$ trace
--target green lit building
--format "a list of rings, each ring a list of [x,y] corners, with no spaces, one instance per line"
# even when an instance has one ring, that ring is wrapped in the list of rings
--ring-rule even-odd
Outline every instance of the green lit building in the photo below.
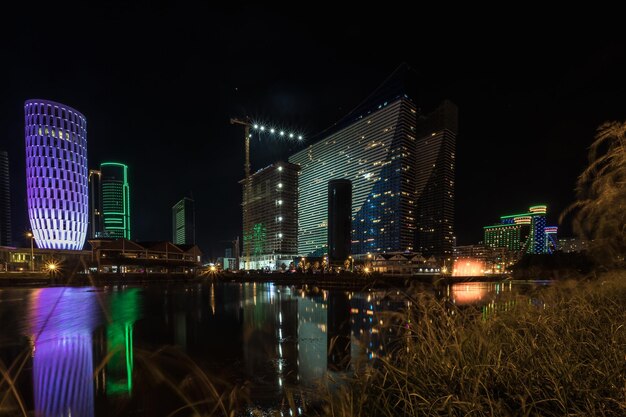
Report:
[[[112,238],[131,238],[130,225],[130,206],[128,176],[128,168],[125,164],[113,162],[101,163],[100,169],[101,179],[102,228],[104,229],[101,237]]]
[[[551,253],[556,246],[549,243],[556,240],[557,226],[546,227],[547,205],[536,205],[529,208],[528,212],[501,216],[499,224],[487,226],[484,226],[484,241],[485,245],[495,248],[505,248],[514,252],[534,254]]]

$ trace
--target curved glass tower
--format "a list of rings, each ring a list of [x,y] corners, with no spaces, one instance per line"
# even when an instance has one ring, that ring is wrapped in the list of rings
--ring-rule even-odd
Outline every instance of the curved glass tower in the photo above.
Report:
[[[28,210],[31,227],[38,247],[48,249],[81,250],[84,244],[88,222],[88,180],[87,157],[86,119],[81,113],[66,105],[48,100],[34,99],[25,101],[26,171]]]

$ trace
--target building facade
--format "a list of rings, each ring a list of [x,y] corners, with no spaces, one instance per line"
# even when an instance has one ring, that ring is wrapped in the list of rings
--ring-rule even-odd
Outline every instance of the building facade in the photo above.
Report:
[[[125,164],[114,162],[101,163],[100,169],[101,175],[101,189],[102,221],[103,237],[112,238],[122,238],[131,239],[130,214],[130,201],[128,177],[128,168]]]
[[[89,184],[89,212],[90,218],[89,217],[88,238],[93,239],[104,237],[103,233],[102,220],[101,178],[101,172],[98,170],[89,170],[89,176],[88,180]]]
[[[12,243],[11,222],[10,184],[9,165],[8,155],[6,151],[0,151],[0,246],[10,246]]]
[[[352,123],[290,157],[289,161],[300,166],[298,209],[298,253],[308,256],[320,256],[327,252],[328,214],[327,184],[330,179],[349,179],[352,183],[352,254],[399,250],[412,250],[414,245],[415,223],[415,140],[416,106],[404,95],[394,101],[381,103],[377,109],[359,117]]]
[[[528,212],[501,216],[499,224],[487,226],[484,226],[484,241],[486,245],[495,248],[506,248],[510,251],[518,252],[520,255],[524,253],[532,254],[553,253],[557,247],[557,226],[546,226],[547,205],[536,205],[529,208]]]
[[[458,107],[451,102],[446,100],[433,112],[428,116],[418,119],[417,130],[416,177],[416,250],[424,254],[447,258],[452,255],[454,230],[455,157],[456,139],[458,128]]]
[[[195,245],[195,217],[194,200],[188,197],[184,197],[172,207],[172,225],[173,243],[176,244]]]
[[[247,269],[278,269],[284,264],[288,267],[298,253],[297,240],[298,229],[297,224],[298,184],[299,166],[289,163],[279,162],[259,170],[248,178],[241,181],[243,192],[243,260],[242,268]]]
[[[349,180],[341,179],[328,181],[328,254],[330,263],[342,265],[350,254],[351,246],[351,240],[352,218],[351,214],[352,208],[351,197],[352,199],[352,186]]]
[[[86,118],[76,110],[63,104],[41,99],[34,99],[25,101],[26,174],[28,211],[31,228],[38,247],[46,249],[60,249],[79,250],[83,247],[87,233],[88,219],[88,181],[87,156]]]

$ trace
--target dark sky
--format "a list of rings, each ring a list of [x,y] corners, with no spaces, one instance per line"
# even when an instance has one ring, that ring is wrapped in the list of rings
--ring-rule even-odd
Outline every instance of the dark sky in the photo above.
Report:
[[[34,7],[8,14],[2,30],[0,113],[1,147],[10,151],[14,233],[19,237],[28,227],[25,197],[23,103],[28,98],[52,99],[76,108],[87,117],[89,161],[92,168],[107,160],[126,162],[130,168],[132,229],[134,237],[141,240],[171,239],[171,205],[190,192],[196,200],[198,242],[207,255],[220,255],[228,240],[241,233],[240,180],[243,174],[243,130],[229,125],[229,117],[247,115],[295,128],[309,137],[333,124],[364,99],[403,61],[419,72],[421,94],[419,99],[426,109],[447,97],[459,105],[460,131],[457,141],[456,227],[459,244],[473,243],[482,239],[482,226],[497,221],[500,215],[523,210],[534,203],[549,205],[549,223],[555,223],[559,212],[573,200],[575,180],[586,162],[586,150],[598,125],[606,120],[626,120],[626,45],[595,31],[593,38],[577,23],[545,35],[541,32],[551,21],[487,24],[477,21],[466,29],[438,16],[420,18],[394,10],[364,10],[352,13],[307,9],[282,11],[278,8],[244,6],[213,11],[207,4],[174,2],[166,8],[144,1],[131,6],[104,3],[92,8],[85,3],[59,12]],[[252,148],[253,170],[289,156],[299,145],[291,142],[254,142]]]

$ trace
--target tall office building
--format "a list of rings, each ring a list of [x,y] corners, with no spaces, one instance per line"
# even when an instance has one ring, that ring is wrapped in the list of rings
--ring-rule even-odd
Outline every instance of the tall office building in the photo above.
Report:
[[[283,263],[288,267],[298,253],[297,242],[297,226],[298,180],[299,166],[283,162],[279,162],[262,169],[240,182],[243,188],[243,269],[259,269],[263,268],[278,269]]]
[[[9,163],[8,159],[8,155],[6,151],[0,151],[0,246],[11,246],[12,242],[11,229],[11,216],[10,193]]]
[[[48,100],[34,99],[25,101],[26,174],[28,210],[31,227],[38,247],[48,249],[60,249],[79,250],[83,247],[87,231],[88,221],[88,185],[86,119],[82,114],[66,105]]]
[[[172,240],[174,244],[193,245],[195,244],[195,219],[194,200],[188,197],[184,197],[172,207],[172,232],[173,236]]]
[[[416,145],[415,128],[417,111],[413,102],[402,94],[393,100],[376,103],[373,110],[365,110],[348,124],[321,140],[307,147],[289,158],[289,162],[300,165],[298,208],[298,251],[301,255],[319,256],[327,252],[328,223],[327,218],[328,209],[327,188],[328,181],[332,179],[349,179],[352,183],[352,254],[387,251],[413,250],[415,230],[415,161]]]
[[[350,181],[345,179],[333,180],[328,182],[328,253],[330,263],[339,263],[341,266],[347,259],[351,252],[352,206],[351,200],[352,196],[352,186]]]
[[[88,238],[95,239],[103,237],[102,218],[101,180],[101,172],[98,170],[89,170],[89,216],[90,214],[88,232]]]
[[[125,164],[113,162],[101,163],[100,169],[101,175],[101,194],[103,237],[112,238],[131,238],[130,225],[130,206],[129,197],[128,168]]]
[[[419,118],[417,124],[416,183],[416,250],[427,256],[451,257],[453,249],[454,223],[454,200],[455,146],[458,129],[458,107],[451,102],[446,100],[433,112],[428,116]]]

